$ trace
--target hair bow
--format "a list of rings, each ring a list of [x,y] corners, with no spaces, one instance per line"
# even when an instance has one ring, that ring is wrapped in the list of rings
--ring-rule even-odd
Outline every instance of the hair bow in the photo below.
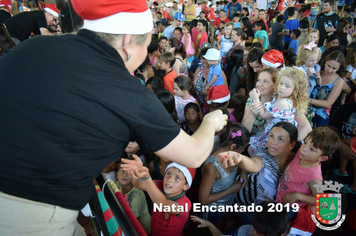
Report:
[[[311,51],[312,51],[312,48],[317,46],[313,40],[312,43],[311,41],[308,45],[304,45],[303,48],[304,50],[307,49]]]
[[[239,131],[233,132],[231,134],[232,139],[233,138],[242,136],[241,130],[237,130]]]

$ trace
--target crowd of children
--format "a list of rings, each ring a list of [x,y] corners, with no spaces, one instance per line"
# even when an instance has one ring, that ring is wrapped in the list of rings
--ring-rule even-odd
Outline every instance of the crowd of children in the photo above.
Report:
[[[317,188],[313,186],[327,179],[334,179],[346,185],[340,190],[354,200],[356,193],[356,173],[348,174],[356,170],[355,142],[350,142],[356,135],[356,45],[354,36],[355,4],[346,4],[339,7],[338,18],[343,18],[346,23],[342,26],[327,22],[324,30],[319,28],[321,15],[331,15],[328,5],[334,6],[334,0],[316,1],[268,1],[264,9],[252,0],[212,1],[213,6],[203,5],[198,18],[177,10],[175,1],[168,20],[163,17],[163,6],[151,10],[156,24],[148,50],[148,58],[135,74],[145,86],[153,91],[172,117],[187,135],[194,135],[206,113],[221,108],[230,118],[224,130],[216,134],[213,149],[200,168],[192,169],[165,160],[151,153],[142,154],[134,141],[128,145],[126,154],[117,169],[117,186],[126,196],[131,208],[146,232],[152,235],[192,235],[196,232],[204,232],[197,235],[207,234],[256,235],[280,235],[288,233],[309,236],[315,229],[315,222],[302,214],[315,214]],[[265,211],[236,218],[224,212],[205,212],[199,213],[192,211],[192,202],[208,206],[220,206],[260,204],[265,209],[272,204],[298,203],[300,211],[272,213]],[[288,161],[281,166],[275,153],[283,149]],[[334,111],[348,106],[348,117]],[[345,228],[355,233],[356,225],[348,224]],[[347,212],[354,212],[355,204],[350,204]],[[304,229],[299,224],[309,224],[312,228]],[[330,163],[332,158],[331,166],[326,167],[320,163]],[[215,12],[216,19],[211,17],[211,11]],[[165,211],[156,210],[165,205]],[[141,190],[147,191],[146,199]]]

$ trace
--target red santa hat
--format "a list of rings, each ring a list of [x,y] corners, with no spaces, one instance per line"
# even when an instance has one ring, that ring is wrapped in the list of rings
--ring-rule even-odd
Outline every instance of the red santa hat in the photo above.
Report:
[[[7,10],[11,13],[11,1],[9,0],[0,0],[0,7],[4,7],[8,9]]]
[[[52,15],[58,18],[59,14],[59,11],[55,4],[46,4],[44,10],[51,14]]]
[[[183,174],[184,175],[189,186],[190,187],[194,178],[196,171],[196,169],[192,168],[188,168],[177,163],[173,162],[174,163],[169,164],[166,169],[165,171],[167,171],[169,168],[174,167],[180,170]]]
[[[145,0],[119,0],[121,1],[113,0],[71,0],[72,5],[76,13],[83,18],[84,22],[83,28],[96,32],[99,32],[113,34],[144,34],[150,32],[153,28],[153,20],[151,11],[148,8]]]
[[[220,85],[216,86],[211,86],[208,92],[208,99],[207,103],[209,104],[216,103],[222,103],[227,102],[230,98],[230,92],[228,88],[224,85]]]
[[[284,61],[283,54],[282,52],[274,49],[271,50],[265,53],[262,57],[261,62],[266,65],[273,68],[276,68],[280,66],[284,65]]]

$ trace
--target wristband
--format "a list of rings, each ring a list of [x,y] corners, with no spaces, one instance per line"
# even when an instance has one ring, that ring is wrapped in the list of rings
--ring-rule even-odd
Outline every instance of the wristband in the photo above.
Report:
[[[138,179],[141,181],[147,180],[151,177],[149,173],[149,176],[143,179],[142,178]]]

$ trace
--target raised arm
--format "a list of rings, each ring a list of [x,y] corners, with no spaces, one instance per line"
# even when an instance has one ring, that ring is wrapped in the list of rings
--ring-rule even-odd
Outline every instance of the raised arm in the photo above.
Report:
[[[178,163],[189,168],[198,168],[206,159],[209,155],[212,149],[214,140],[213,137],[216,131],[220,130],[226,125],[227,121],[227,115],[224,115],[221,110],[216,110],[205,115],[203,121],[198,129],[191,137],[182,130],[180,132],[178,136],[170,142],[167,146],[160,150],[156,152],[157,155],[165,159],[173,161]]]
[[[242,169],[252,173],[256,173],[260,171],[263,165],[263,161],[262,160],[259,156],[255,156],[250,158],[239,153],[231,151],[219,153],[220,163],[222,163],[224,167],[237,165]]]
[[[160,204],[164,206],[169,206],[172,211],[167,213],[175,214],[179,214],[181,213],[177,211],[173,211],[173,209],[178,209],[176,208],[180,205],[178,202],[169,200],[166,197],[158,188],[152,179],[149,174],[148,168],[144,166],[143,170],[136,170],[130,173],[132,177],[133,178],[134,178],[136,182],[141,181],[144,187],[148,193],[153,203]],[[177,207],[172,207],[174,205]]]

